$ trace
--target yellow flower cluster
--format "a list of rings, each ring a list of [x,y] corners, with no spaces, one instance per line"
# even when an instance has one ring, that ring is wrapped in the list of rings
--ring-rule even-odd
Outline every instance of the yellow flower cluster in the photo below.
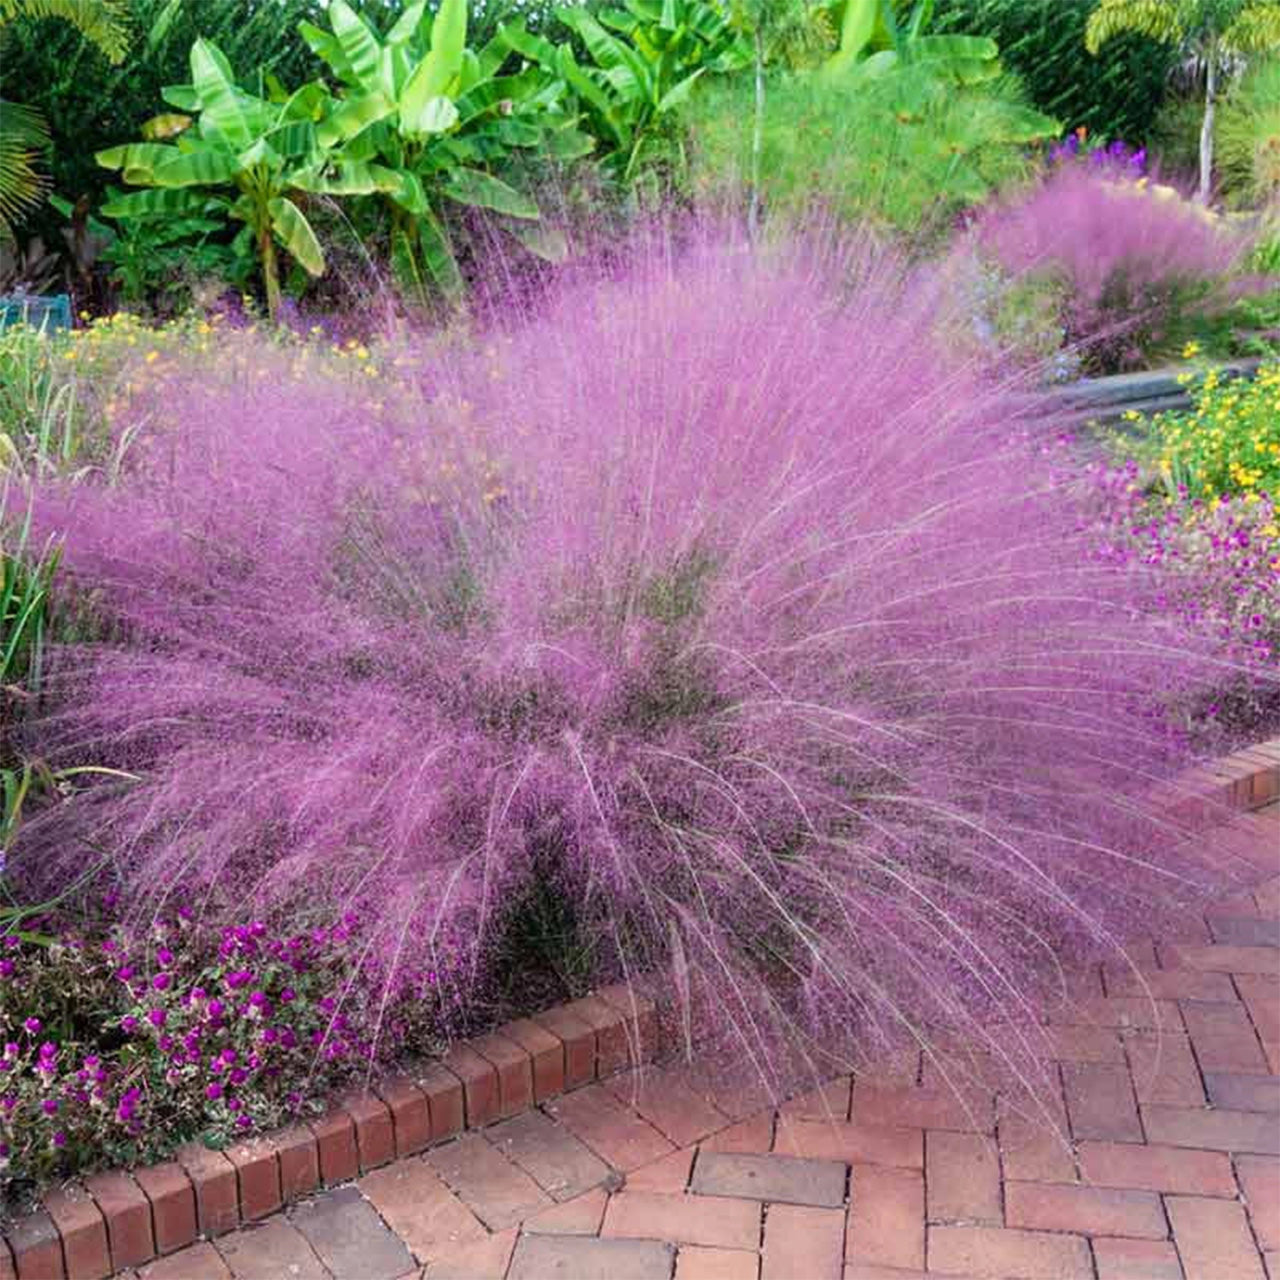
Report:
[[[117,427],[137,420],[141,398],[187,370],[198,370],[201,378],[230,379],[281,377],[299,382],[331,379],[364,385],[385,375],[380,352],[358,338],[336,343],[318,325],[304,334],[262,325],[252,316],[239,325],[218,314],[186,316],[158,324],[124,310],[103,318],[80,314],[80,328],[47,332],[16,324],[0,332],[0,381],[25,387],[26,393],[0,405],[0,434],[21,452],[35,436],[47,435],[36,421],[46,406],[56,405],[68,431],[74,427],[76,457],[61,451],[59,465],[81,466],[108,445]],[[159,429],[155,411],[164,399],[151,394],[141,412]],[[380,390],[368,399],[371,413],[382,413],[385,404]],[[394,392],[403,384],[397,378],[388,390]]]
[[[1241,495],[1247,503],[1256,503],[1262,494],[1280,497],[1280,361],[1262,366],[1254,380],[1224,380],[1216,370],[1206,373],[1195,392],[1191,411],[1157,414],[1150,422],[1158,467],[1166,481],[1186,486],[1192,496],[1210,500],[1225,495]]]

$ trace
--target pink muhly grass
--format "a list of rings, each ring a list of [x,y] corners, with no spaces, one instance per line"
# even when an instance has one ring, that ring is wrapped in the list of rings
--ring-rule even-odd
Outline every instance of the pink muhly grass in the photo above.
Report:
[[[1168,187],[1152,186],[1109,169],[1073,163],[1054,168],[1037,186],[983,212],[975,228],[977,246],[1012,277],[1042,277],[1064,291],[1063,318],[1068,340],[1089,349],[1107,345],[1118,350],[1101,354],[1103,362],[1122,363],[1138,358],[1137,347],[1167,345],[1186,312],[1220,307],[1232,298],[1228,278],[1241,264],[1249,248],[1247,238],[1214,219],[1213,215]]]
[[[783,253],[767,265],[729,247],[707,244],[567,289],[531,321],[445,348],[410,350],[412,378],[398,384],[293,377],[284,356],[251,348],[234,377],[192,366],[165,382],[117,488],[91,483],[36,494],[38,524],[66,535],[65,571],[114,637],[56,654],[55,706],[37,732],[53,759],[114,765],[142,775],[137,786],[97,786],[28,825],[15,861],[31,875],[66,880],[102,849],[135,912],[158,912],[176,895],[206,913],[277,912],[301,923],[355,910],[367,925],[366,971],[379,984],[398,973],[437,975],[465,1010],[483,1002],[513,903],[534,882],[571,904],[604,976],[645,974],[727,1029],[736,1056],[776,1083],[786,1063],[825,1064],[876,1043],[980,1021],[1001,1058],[1034,1046],[1033,991],[1064,954],[1114,941],[1153,905],[1190,892],[1198,873],[1187,846],[1143,798],[1186,754],[1167,708],[1205,679],[1201,664],[1135,609],[1140,581],[1089,556],[1078,505],[1041,450],[1012,431],[999,396],[945,362],[928,337],[935,293],[861,261],[841,291],[831,263]]]

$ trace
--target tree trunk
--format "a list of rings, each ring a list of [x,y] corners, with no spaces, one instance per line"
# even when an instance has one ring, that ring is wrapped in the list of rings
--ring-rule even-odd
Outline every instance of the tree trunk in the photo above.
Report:
[[[1201,203],[1207,205],[1210,199],[1213,172],[1214,142],[1219,54],[1218,42],[1213,40],[1209,43],[1206,58],[1206,84],[1205,107],[1201,131],[1199,151],[1199,185],[1197,197]]]
[[[763,32],[758,23],[754,35],[755,61],[755,97],[751,149],[749,206],[748,211],[748,230],[750,238],[754,241],[759,231],[761,196],[760,190],[765,101],[765,53]]]
[[[264,222],[258,233],[259,253],[265,288],[269,318],[273,323],[277,320],[281,298],[277,258],[269,220],[264,218]]]

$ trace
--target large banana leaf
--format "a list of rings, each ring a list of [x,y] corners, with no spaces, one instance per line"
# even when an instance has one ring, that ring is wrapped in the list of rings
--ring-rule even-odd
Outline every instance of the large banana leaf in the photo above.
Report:
[[[166,164],[180,155],[177,148],[171,144],[146,142],[120,145],[100,151],[95,154],[96,162],[103,168],[120,170],[125,182],[137,185],[149,183],[156,168]]]
[[[202,128],[208,126],[226,138],[231,146],[240,149],[251,145],[255,135],[255,121],[234,81],[233,75],[224,55],[211,43],[200,37],[193,45],[190,56],[192,82],[199,105]]]
[[[212,203],[209,194],[195,189],[174,187],[176,188],[150,188],[121,195],[103,205],[100,211],[106,217],[121,219],[202,211]]]
[[[189,84],[164,86],[161,91],[161,97],[168,104],[175,107],[182,112],[190,114],[200,110],[200,99],[193,85]]]
[[[656,110],[658,114],[664,114],[687,100],[692,90],[707,68],[699,68],[691,74],[671,87],[658,101]]]
[[[328,19],[351,73],[351,78],[366,93],[380,92],[390,97],[393,87],[383,83],[381,75],[381,51],[378,39],[364,20],[343,0],[333,0],[328,9]]]
[[[826,71],[837,72],[852,66],[868,47],[875,31],[880,12],[881,0],[847,0],[841,24],[839,47],[826,63]]]
[[[392,265],[398,280],[406,287],[422,295],[426,294],[428,279],[445,298],[455,299],[462,290],[463,281],[446,232],[433,211],[429,209],[409,227],[397,229],[392,236]]]
[[[456,104],[458,124],[466,124],[504,101],[513,103],[528,101],[545,79],[545,75],[536,68],[530,68],[516,75],[490,78],[479,83],[456,99]]]
[[[431,135],[444,133],[458,124],[458,111],[456,105],[449,97],[443,95],[425,100],[417,116],[408,117],[401,111],[401,128],[403,133],[410,138],[421,139]]]
[[[211,148],[205,148],[198,151],[182,155],[157,166],[151,174],[150,181],[158,187],[167,188],[222,185],[233,181],[241,166],[231,153]]]
[[[396,174],[398,182],[395,188],[389,190],[390,197],[399,207],[416,217],[425,216],[430,210],[430,204],[426,196],[422,182],[418,175],[410,171],[401,171]]]
[[[536,256],[549,262],[558,263],[564,261],[568,253],[568,246],[563,232],[543,221],[516,221],[504,225],[504,229],[514,236],[522,245]]]
[[[309,21],[303,20],[298,23],[297,30],[313,53],[331,68],[337,77],[344,82],[349,83],[354,79],[354,74],[337,36],[320,28]]]
[[[432,24],[430,50],[410,77],[400,96],[399,107],[402,118],[417,122],[422,121],[428,101],[446,95],[449,87],[461,70],[465,45],[467,13],[465,0],[443,0]]]
[[[442,190],[451,199],[458,203],[488,209],[519,219],[537,220],[540,215],[537,206],[531,199],[499,179],[483,171],[459,167],[452,171]]]
[[[376,93],[358,93],[337,103],[332,110],[319,124],[317,134],[320,144],[325,147],[333,147],[359,135],[372,125],[393,115],[395,111],[395,103],[383,94]]]
[[[311,193],[345,196],[395,192],[400,186],[400,175],[384,166],[366,162],[344,161],[321,169],[317,168],[301,170],[294,175],[294,185]]]
[[[323,252],[314,231],[305,217],[295,204],[286,197],[276,197],[268,202],[267,208],[272,220],[272,231],[275,237],[308,273],[315,277],[323,274],[325,266]]]
[[[406,45],[416,36],[424,41],[429,38],[431,27],[431,19],[424,0],[419,0],[408,5],[386,35],[386,44],[394,46]]]

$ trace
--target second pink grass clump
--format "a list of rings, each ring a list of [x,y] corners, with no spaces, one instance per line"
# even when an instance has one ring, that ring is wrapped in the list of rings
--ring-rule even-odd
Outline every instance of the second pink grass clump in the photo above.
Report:
[[[1230,281],[1248,252],[1249,238],[1167,186],[1135,179],[1112,169],[1070,161],[1050,171],[1039,184],[983,212],[975,229],[977,248],[1015,280],[1040,279],[1062,291],[1061,316],[1067,342],[1081,350],[1103,373],[1169,354],[1188,332],[1187,323],[1197,314],[1225,306],[1240,286]]]

